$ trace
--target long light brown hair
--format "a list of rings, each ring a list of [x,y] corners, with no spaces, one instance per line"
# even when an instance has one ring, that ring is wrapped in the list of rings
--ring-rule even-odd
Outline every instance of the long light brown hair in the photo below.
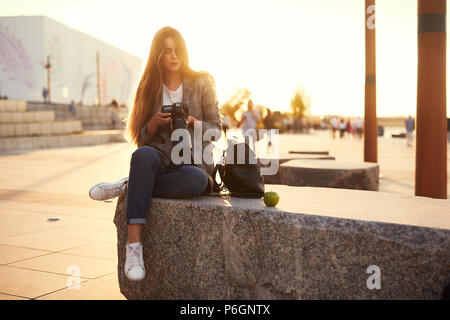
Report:
[[[181,67],[182,77],[190,77],[194,79],[204,76],[208,77],[214,85],[212,77],[207,72],[197,72],[191,69],[189,65],[189,59],[186,44],[180,32],[173,28],[168,26],[160,29],[154,36],[151,46],[148,60],[144,71],[137,89],[134,104],[131,112],[129,115],[127,128],[132,142],[139,146],[142,145],[140,134],[140,130],[150,119],[156,110],[152,110],[159,100],[161,102],[163,82],[163,69],[162,60],[165,50],[165,40],[171,36],[175,43],[177,56],[181,63]]]

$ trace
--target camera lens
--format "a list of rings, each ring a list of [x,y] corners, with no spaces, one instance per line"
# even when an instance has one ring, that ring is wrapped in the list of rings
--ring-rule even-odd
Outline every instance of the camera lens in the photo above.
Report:
[[[179,129],[186,129],[186,118],[175,118],[173,121],[173,128],[174,130]]]

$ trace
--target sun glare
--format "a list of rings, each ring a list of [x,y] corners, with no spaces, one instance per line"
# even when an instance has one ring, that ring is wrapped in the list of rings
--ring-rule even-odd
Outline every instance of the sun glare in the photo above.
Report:
[[[192,67],[197,70],[205,70],[211,73],[216,80],[219,102],[223,102],[241,86],[249,89],[256,104],[261,104],[276,110],[287,110],[295,90],[301,86],[311,99],[312,114],[364,115],[364,1],[348,0],[321,0],[207,1],[203,0],[162,2],[130,0],[120,4],[102,0],[92,1],[58,1],[50,0],[39,2],[19,1],[5,3],[2,7],[5,15],[46,15],[140,57],[145,67],[151,41],[156,31],[163,26],[169,25],[178,29],[186,39]],[[382,116],[415,114],[417,77],[417,0],[377,0],[376,22],[377,28],[377,114]]]

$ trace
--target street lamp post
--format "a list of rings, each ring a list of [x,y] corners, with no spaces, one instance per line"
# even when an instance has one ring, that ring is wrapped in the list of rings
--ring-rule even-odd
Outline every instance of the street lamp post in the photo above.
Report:
[[[101,80],[100,71],[100,56],[98,51],[97,50],[96,56],[97,74],[97,93],[98,105],[101,106],[101,89],[100,78]]]
[[[446,90],[446,0],[418,0],[418,79],[417,96],[416,147],[415,195],[443,199],[447,199],[447,155]]]

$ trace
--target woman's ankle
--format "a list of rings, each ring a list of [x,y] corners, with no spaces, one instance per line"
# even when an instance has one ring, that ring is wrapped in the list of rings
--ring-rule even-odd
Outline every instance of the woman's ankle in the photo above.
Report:
[[[141,242],[143,226],[145,225],[141,224],[129,224],[128,227],[128,243],[132,243]]]

